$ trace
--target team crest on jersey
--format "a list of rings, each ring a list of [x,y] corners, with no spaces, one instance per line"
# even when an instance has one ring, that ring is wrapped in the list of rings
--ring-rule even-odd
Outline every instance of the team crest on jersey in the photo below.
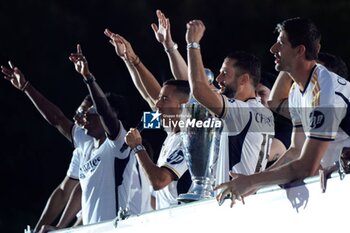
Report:
[[[315,129],[320,128],[324,123],[325,117],[323,113],[319,111],[315,110],[316,111],[311,112],[309,116],[310,122],[310,128]]]
[[[338,78],[337,80],[339,84],[345,86],[347,83],[345,79],[343,78]]]
[[[177,164],[181,163],[184,159],[184,155],[182,150],[177,150],[173,152],[167,159],[167,163],[174,165]]]
[[[101,159],[102,158],[98,157],[91,160],[90,160],[81,166],[80,167],[80,179],[84,179],[86,176],[85,174],[94,172],[97,167],[100,163]]]
[[[226,99],[229,101],[227,102],[234,103],[235,101],[235,99],[231,98]]]

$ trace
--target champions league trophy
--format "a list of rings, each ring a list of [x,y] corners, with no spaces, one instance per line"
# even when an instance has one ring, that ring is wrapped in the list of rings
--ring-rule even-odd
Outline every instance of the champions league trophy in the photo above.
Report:
[[[181,137],[182,137],[185,149],[185,157],[192,180],[192,184],[187,194],[179,194],[178,201],[185,202],[190,202],[213,197],[214,195],[213,186],[215,181],[214,176],[215,167],[217,160],[221,133],[223,124],[221,120],[217,118],[204,107],[197,102],[192,97],[188,103],[181,106],[182,110],[180,120],[184,123],[185,127],[181,127]]]

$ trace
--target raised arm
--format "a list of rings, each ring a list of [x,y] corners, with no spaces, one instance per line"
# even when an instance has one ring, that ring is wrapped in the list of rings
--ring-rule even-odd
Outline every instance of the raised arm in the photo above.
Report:
[[[98,113],[103,126],[105,131],[110,139],[114,140],[118,136],[120,128],[120,123],[116,112],[110,105],[105,95],[105,94],[97,83],[94,76],[92,74],[89,69],[87,60],[86,59],[82,52],[80,45],[78,43],[77,48],[77,52],[70,55],[69,59],[74,63],[76,71],[82,75],[87,86],[94,105]]]
[[[200,49],[198,46],[200,41],[203,36],[205,29],[203,22],[199,20],[191,20],[187,25],[186,40],[187,44],[188,70],[189,81],[191,89],[192,94],[196,100],[209,109],[217,115],[220,115],[224,104],[221,95],[216,92],[212,91],[212,87],[210,87],[208,80],[206,76],[203,63]]]
[[[268,101],[269,108],[273,111],[289,119],[290,119],[290,114],[288,108],[288,97],[291,86],[293,82],[292,78],[291,77],[288,73],[281,71],[283,72],[280,72],[271,90]]]
[[[13,86],[26,94],[40,113],[47,122],[58,129],[58,131],[70,141],[72,141],[71,134],[71,128],[73,125],[73,121],[66,117],[60,109],[54,104],[50,101],[37,90],[31,84],[25,77],[21,71],[10,62],[9,63],[9,67],[1,66],[2,72],[5,76],[4,78],[12,83]]]
[[[167,55],[169,60],[171,71],[175,79],[180,80],[188,80],[187,65],[184,59],[178,50],[178,46],[172,39],[170,27],[170,21],[168,17],[167,19],[161,10],[157,10],[156,13],[158,20],[158,27],[155,23],[151,24],[153,30],[156,38],[158,42],[162,44]]]
[[[115,48],[117,54],[125,63],[132,78],[134,84],[137,89],[143,98],[145,99],[152,109],[155,109],[155,104],[159,95],[161,87],[157,80],[153,75],[143,64],[140,59],[135,53],[129,42],[125,38],[106,29],[104,34],[110,38],[110,42]]]

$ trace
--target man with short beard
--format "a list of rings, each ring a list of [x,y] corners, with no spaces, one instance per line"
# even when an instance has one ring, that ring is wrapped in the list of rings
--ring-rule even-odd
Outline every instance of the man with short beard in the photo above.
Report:
[[[220,87],[220,92],[212,92],[206,77],[202,60],[200,44],[199,43],[203,36],[205,29],[203,22],[199,20],[192,20],[187,25],[186,39],[187,43],[188,69],[191,91],[196,100],[224,121],[224,128],[221,136],[219,153],[216,176],[216,184],[229,181],[229,171],[246,175],[252,174],[264,170],[268,159],[268,152],[270,147],[270,143],[274,133],[274,121],[272,112],[260,103],[260,98],[256,96],[255,88],[259,82],[261,70],[261,65],[259,59],[255,56],[246,52],[235,52],[228,55],[224,60],[219,75],[215,78]]]

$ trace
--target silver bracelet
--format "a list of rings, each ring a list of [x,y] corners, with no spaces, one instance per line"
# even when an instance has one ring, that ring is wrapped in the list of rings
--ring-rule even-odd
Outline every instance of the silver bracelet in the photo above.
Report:
[[[178,44],[176,43],[175,42],[173,46],[169,48],[165,48],[165,52],[167,52],[168,53],[178,49]]]
[[[200,49],[200,44],[196,42],[192,42],[187,44],[187,49]]]

